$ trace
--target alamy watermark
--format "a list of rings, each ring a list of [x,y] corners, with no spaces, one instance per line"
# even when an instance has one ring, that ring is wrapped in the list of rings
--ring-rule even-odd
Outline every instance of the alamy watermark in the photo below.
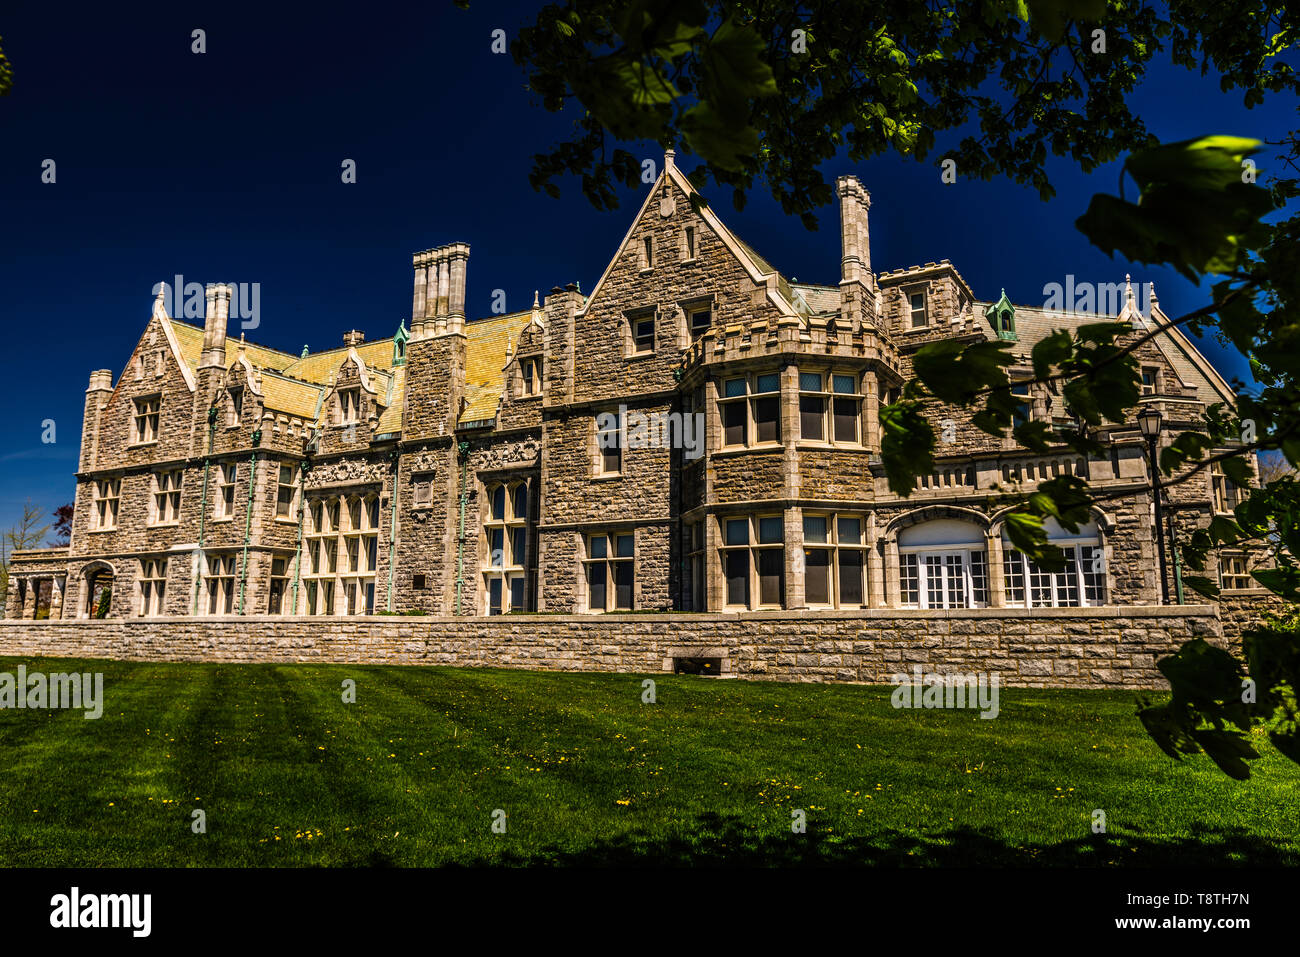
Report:
[[[161,293],[164,308],[169,317],[204,320],[206,312],[205,285],[197,282],[186,282],[181,274],[175,274],[173,285],[162,281],[153,286],[152,295],[157,299]],[[240,319],[240,329],[251,330],[260,327],[260,282],[246,283],[225,283],[231,291],[228,319]]]
[[[897,686],[891,697],[894,708],[941,709],[979,709],[983,720],[996,718],[999,712],[999,675],[981,672],[966,674],[925,673],[920,665],[914,665],[912,675],[896,674],[891,677],[891,683]]]
[[[1139,284],[1135,291],[1128,282],[1118,283],[1095,283],[1087,281],[1076,281],[1074,274],[1067,274],[1064,284],[1055,282],[1048,283],[1043,287],[1044,309],[1069,316],[1118,316],[1124,309],[1131,291],[1134,296],[1134,305],[1139,317],[1150,318],[1152,304],[1155,300],[1153,283]]]
[[[683,450],[686,458],[692,460],[700,457],[704,450],[705,421],[703,413],[654,412],[645,413],[620,405],[618,412],[602,412],[597,417],[598,440],[601,450],[617,447],[626,449],[647,448],[678,448]]]
[[[56,673],[28,672],[25,665],[19,665],[16,673],[0,672],[0,710],[11,709],[41,710],[46,709],[83,709],[87,712],[84,717],[88,720],[101,718],[103,711],[103,673]]]

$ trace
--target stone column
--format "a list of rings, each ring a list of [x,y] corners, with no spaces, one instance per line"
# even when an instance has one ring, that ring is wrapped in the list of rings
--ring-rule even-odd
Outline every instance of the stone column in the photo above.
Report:
[[[428,274],[427,261],[428,257],[427,253],[422,252],[413,255],[414,277],[412,314],[412,337],[421,338],[423,333],[423,322],[426,312],[426,295]]]
[[[720,550],[721,538],[718,519],[711,513],[702,518],[704,529],[704,568],[706,603],[709,612],[720,612],[725,606],[726,600],[725,580]]]
[[[784,513],[785,561],[785,608],[790,609],[806,607],[806,563],[803,545],[802,526],[802,508],[795,507],[786,509]]]
[[[869,370],[863,377],[864,406],[862,427],[863,431],[862,441],[864,446],[873,451],[879,452],[879,389],[878,378],[875,372]]]
[[[899,553],[896,535],[891,534],[885,541],[884,554],[884,572],[886,601],[887,607],[898,608],[901,603],[901,593],[899,575]]]
[[[882,542],[877,529],[875,512],[873,512],[868,514],[865,532],[867,573],[868,606],[874,608],[885,607],[885,581],[881,551]]]
[[[1005,587],[1005,574],[1001,534],[997,531],[990,530],[987,540],[989,603],[990,607],[1005,607],[1006,596]]]
[[[32,577],[24,578],[25,591],[22,608],[22,618],[28,620],[35,619],[38,591],[38,580]]]
[[[19,579],[10,575],[4,612],[5,619],[16,620],[22,618],[22,604],[19,591]]]
[[[49,619],[53,620],[60,619],[63,603],[63,580],[56,575],[52,580],[52,589]]]

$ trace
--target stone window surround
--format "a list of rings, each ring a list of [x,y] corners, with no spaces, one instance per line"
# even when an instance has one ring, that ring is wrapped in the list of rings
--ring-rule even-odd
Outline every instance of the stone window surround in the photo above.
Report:
[[[930,284],[928,280],[906,284],[898,287],[903,300],[905,318],[903,324],[903,334],[914,333],[918,334],[931,329],[934,325],[931,310]],[[924,322],[919,325],[914,325],[914,310],[912,299],[913,294],[920,294],[923,298],[922,307]]]
[[[500,614],[527,610],[528,539],[530,534],[529,517],[532,489],[527,477],[502,476],[481,481],[480,499],[482,503],[479,540],[481,557],[480,572],[484,586],[479,602],[479,615],[490,615],[490,584],[493,579],[500,579]],[[524,607],[519,609],[510,608],[510,584],[515,581],[520,582]],[[492,544],[492,534],[500,531],[502,559],[497,565]],[[498,489],[503,496],[501,518],[496,518],[493,513],[493,497]],[[523,537],[523,555],[518,555],[515,546],[515,535],[521,532]],[[523,514],[519,513],[517,494],[521,489],[524,497]]]
[[[234,520],[238,503],[237,499],[238,465],[236,461],[214,463],[215,474],[212,519],[213,523],[229,522]],[[228,511],[226,502],[227,492],[229,496]]]
[[[627,451],[622,445],[623,438],[622,433],[624,424],[621,410],[616,408],[612,410],[597,411],[591,416],[592,479],[598,481],[621,479],[624,474],[625,457]],[[605,466],[605,450],[601,444],[600,415],[609,413],[618,416],[618,425],[616,431],[619,444],[618,469],[606,471]]]
[[[296,461],[283,461],[277,462],[276,477],[277,494],[274,521],[284,524],[298,525],[299,520],[299,514],[301,510],[300,491],[296,477],[300,466]],[[288,511],[287,515],[281,515],[280,510],[281,493],[285,487],[292,488]],[[283,470],[286,466],[291,469],[291,483],[283,483]]]
[[[840,448],[859,449],[864,447],[863,438],[866,428],[863,418],[865,412],[867,395],[862,389],[864,372],[834,367],[822,367],[814,364],[798,366],[799,373],[814,373],[822,376],[822,391],[804,390],[802,381],[799,381],[800,429],[796,445],[801,448]],[[821,439],[805,438],[802,433],[802,399],[804,395],[817,395],[823,397],[822,427],[823,435]],[[834,403],[839,400],[849,400],[857,403],[855,439],[839,441],[834,435],[835,423]],[[842,393],[834,390],[836,376],[850,377],[853,381],[854,391],[850,393]]]
[[[900,601],[899,607],[907,609],[980,608],[988,606],[988,549],[965,543],[944,545],[900,546],[898,572],[900,599],[903,592],[903,582],[909,578],[914,581],[917,598],[915,602]],[[944,597],[936,603],[928,593],[931,580],[923,571],[931,558],[938,558]],[[948,572],[955,557],[962,581],[960,604],[956,604],[950,592],[951,577]],[[978,564],[981,568],[980,574],[976,575],[975,568]],[[909,567],[914,570],[912,574],[904,574]],[[976,553],[981,557],[977,563],[973,558]],[[983,601],[976,596],[983,594]]]
[[[307,509],[307,529],[304,535],[301,598],[302,614],[310,614],[308,584],[315,585],[319,616],[346,616],[345,603],[351,594],[359,599],[354,615],[365,614],[377,587],[377,572],[379,561],[378,539],[383,516],[380,492],[368,487],[349,486],[312,497]],[[353,501],[358,505],[357,516],[352,516]],[[355,539],[355,554],[348,544]],[[350,594],[349,586],[355,586],[359,591]],[[374,542],[374,554],[370,555],[370,542]],[[354,561],[357,565],[370,567],[351,568]]]
[[[184,492],[184,469],[162,469],[151,473],[151,486],[148,510],[147,525],[153,527],[178,525],[181,520],[181,502]],[[167,496],[168,501],[164,502],[160,511],[159,507],[162,496]],[[165,489],[163,476],[170,476]]]
[[[715,388],[719,443],[717,450],[721,452],[729,452],[758,449],[778,449],[784,446],[783,438],[786,432],[782,420],[782,369],[758,368],[726,375],[717,375]],[[759,402],[771,400],[774,396],[777,402],[776,425],[777,437],[773,440],[759,440],[756,407]],[[725,419],[725,408],[734,405],[743,406],[745,410],[744,423],[744,441],[740,443],[728,443]],[[727,383],[737,380],[745,381],[745,392],[741,395],[727,396]],[[777,389],[758,391],[759,379],[774,375],[777,379]]]
[[[92,525],[91,532],[108,532],[117,530],[117,524],[121,493],[122,477],[92,480]],[[104,519],[111,515],[110,522]]]
[[[751,513],[715,515],[718,529],[718,566],[721,576],[723,610],[732,612],[782,609],[788,604],[789,586],[785,564],[786,549],[785,516],[781,510],[770,511],[761,508]],[[727,559],[729,554],[743,552],[747,555],[747,602],[743,604],[730,602],[728,592],[729,588]],[[761,555],[766,552],[780,552],[780,580],[778,586],[778,602],[764,602],[762,592]],[[762,521],[776,519],[781,523],[782,533],[780,542],[762,540]],[[745,542],[727,543],[728,522],[745,521],[748,533]]]
[[[802,569],[796,567],[795,572],[804,574],[805,607],[814,608],[852,609],[868,607],[867,557],[868,549],[866,532],[867,524],[866,517],[859,513],[830,510],[802,509],[802,549],[795,554],[802,557]],[[807,601],[808,562],[806,557],[810,551],[828,551],[829,555],[827,586],[829,602],[815,603]],[[842,552],[857,552],[861,556],[858,574],[862,577],[861,586],[861,603],[841,603],[841,585],[842,569],[841,556]],[[826,537],[824,541],[809,540],[807,532],[809,519],[824,519],[826,523]],[[841,520],[857,521],[859,542],[855,543],[841,541]]]
[[[686,349],[716,322],[718,310],[717,296],[712,292],[676,300],[675,316],[680,332],[678,338],[678,347]],[[692,316],[706,310],[710,312],[711,317],[709,326],[701,327],[698,331],[692,328]]]
[[[635,610],[639,602],[640,583],[637,577],[638,534],[635,528],[607,527],[595,530],[585,530],[579,535],[580,547],[578,557],[580,570],[579,577],[580,612],[593,615],[610,614]],[[632,592],[628,608],[617,607],[617,588],[615,571],[618,566],[631,566]],[[595,608],[591,607],[591,569],[602,566],[605,570],[605,608]],[[629,537],[632,541],[631,555],[618,555],[618,544]],[[598,539],[605,540],[605,555],[593,555],[593,542]]]
[[[1249,555],[1243,550],[1225,550],[1219,552],[1217,559],[1219,574],[1219,584],[1222,591],[1235,591],[1261,588],[1250,575]]]
[[[873,582],[883,586],[883,594],[870,594],[872,607],[902,608],[899,573],[900,569],[898,535],[907,527],[937,518],[947,518],[972,523],[982,530],[987,558],[986,568],[990,608],[1011,607],[1006,600],[1004,549],[1010,547],[1003,535],[1004,515],[1006,510],[991,517],[964,507],[945,505],[926,505],[894,517],[877,536],[872,548],[881,563],[875,575],[868,577]],[[1092,521],[1096,528],[1096,537],[1085,537],[1086,543],[1098,545],[1102,553],[1101,585],[1104,597],[1103,608],[1114,594],[1110,539],[1115,529],[1114,518],[1094,508]],[[1049,541],[1070,545],[1069,536]]]
[[[167,573],[169,561],[167,557],[144,557],[139,560],[140,571],[137,580],[137,617],[155,617],[165,614],[165,596]]]
[[[130,447],[157,444],[160,435],[162,396],[160,392],[145,396],[138,396],[133,399]]]
[[[660,339],[661,325],[658,306],[652,305],[625,310],[622,315],[621,330],[623,345],[623,355],[626,360],[634,360],[655,356]],[[653,323],[654,329],[651,348],[639,349],[636,342],[636,327],[638,323],[649,319]]]

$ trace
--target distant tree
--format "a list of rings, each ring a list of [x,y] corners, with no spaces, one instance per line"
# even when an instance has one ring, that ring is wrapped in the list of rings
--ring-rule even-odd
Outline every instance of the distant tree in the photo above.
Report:
[[[14,552],[37,547],[44,541],[51,528],[50,523],[40,524],[44,514],[44,509],[29,499],[24,504],[22,514],[18,522],[0,534],[0,608],[7,599],[9,579],[9,563]]]
[[[56,519],[52,527],[52,533],[55,544],[60,545],[67,545],[70,541],[74,511],[74,503],[68,503],[55,510],[52,514]]]
[[[1271,452],[1258,455],[1258,484],[1262,486],[1282,479],[1287,476],[1296,477],[1296,470],[1280,452]]]
[[[0,47],[0,95],[8,95],[12,86],[12,67]]]

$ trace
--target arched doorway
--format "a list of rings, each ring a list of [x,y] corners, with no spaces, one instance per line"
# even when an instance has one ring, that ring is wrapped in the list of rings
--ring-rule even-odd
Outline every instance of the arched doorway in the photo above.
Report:
[[[100,563],[88,567],[83,573],[83,595],[82,616],[88,618],[106,618],[111,610],[114,573],[110,566]]]

